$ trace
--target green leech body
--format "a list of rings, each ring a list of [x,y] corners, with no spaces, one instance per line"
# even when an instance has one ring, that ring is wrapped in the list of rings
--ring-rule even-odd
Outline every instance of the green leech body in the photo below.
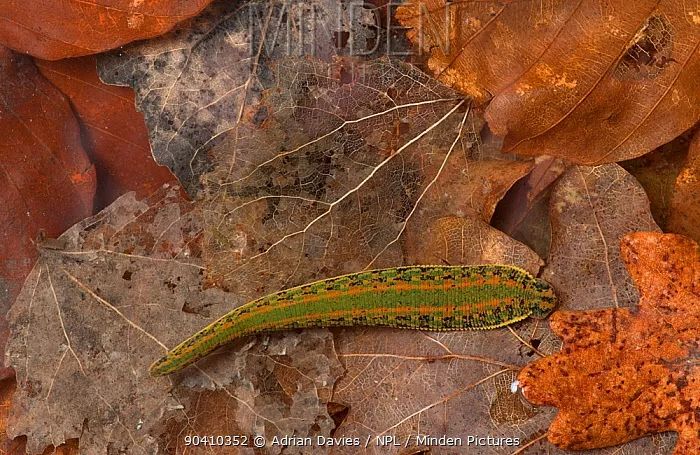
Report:
[[[234,339],[254,334],[291,329],[351,326],[377,326],[438,331],[477,329],[490,329],[505,326],[532,316],[540,318],[546,317],[556,306],[556,297],[549,284],[516,267],[501,265],[484,265],[480,266],[413,266],[367,271],[327,279],[292,288],[268,295],[236,308],[179,344],[150,367],[150,373],[155,376],[168,374],[179,370],[205,356],[218,347]]]

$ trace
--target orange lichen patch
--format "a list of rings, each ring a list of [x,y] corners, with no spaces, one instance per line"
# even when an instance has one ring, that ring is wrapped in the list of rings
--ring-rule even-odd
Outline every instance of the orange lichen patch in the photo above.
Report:
[[[94,184],[95,178],[95,171],[93,166],[84,172],[78,172],[71,174],[69,178],[72,183],[76,185],[85,184]]]

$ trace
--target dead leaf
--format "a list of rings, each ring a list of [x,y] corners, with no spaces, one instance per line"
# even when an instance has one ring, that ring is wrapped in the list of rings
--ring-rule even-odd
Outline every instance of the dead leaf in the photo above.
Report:
[[[53,62],[37,60],[36,63],[41,73],[68,97],[81,127],[83,144],[89,157],[95,165],[98,183],[95,205],[96,211],[104,208],[121,195],[134,190],[138,198],[142,198],[151,194],[165,183],[175,184],[174,176],[164,167],[159,166],[153,161],[148,140],[148,132],[142,116],[134,108],[134,92],[130,89],[106,85],[99,80],[96,71],[96,62],[94,56]]]
[[[504,403],[500,394],[509,393],[510,383],[503,387],[503,376],[511,377],[526,360],[521,353],[521,341],[507,329],[493,331],[436,333],[376,329],[372,330],[342,330],[335,339],[339,357],[346,367],[346,374],[336,384],[333,401],[349,406],[349,413],[335,433],[335,437],[359,437],[362,442],[369,441],[366,454],[397,454],[405,447],[429,445],[417,439],[416,435],[426,435],[460,437],[464,443],[459,447],[442,447],[432,444],[431,453],[435,454],[492,452],[511,453],[531,436],[547,426],[550,417],[546,411],[532,410],[523,421],[492,421],[491,408],[503,405],[502,415],[519,413],[516,402]],[[519,437],[519,441],[478,448],[474,443],[467,445],[469,435],[498,438]],[[541,330],[530,324],[523,324],[515,329],[518,336],[539,336]],[[379,442],[383,436],[394,436],[398,446],[385,446]],[[352,447],[337,447],[331,453],[355,453]],[[548,350],[546,342],[541,347]]]
[[[279,58],[294,56],[302,59],[310,55],[327,60],[338,54],[367,50],[369,40],[383,42],[370,25],[374,25],[374,15],[362,8],[352,7],[333,0],[316,0],[312,2],[276,0],[244,2],[217,2],[181,30],[177,30],[161,38],[133,45],[111,54],[100,56],[98,62],[100,77],[107,83],[130,86],[135,90],[138,109],[143,112],[149,131],[153,155],[157,162],[170,168],[191,196],[199,191],[199,176],[213,168],[206,154],[225,137],[235,134],[238,123],[245,118],[248,107],[257,104],[260,92],[269,85],[270,63]],[[351,33],[352,40],[338,48],[335,33]]]
[[[311,60],[288,59],[279,62],[275,74],[277,88],[266,92],[264,102],[259,109],[266,116],[261,126],[239,131],[212,154],[218,168],[206,176],[207,222],[205,249],[211,282],[237,292],[242,283],[254,281],[262,293],[319,278],[357,271],[367,267],[395,266],[402,263],[401,234],[424,191],[432,186],[450,154],[463,156],[470,153],[475,120],[466,105],[453,91],[432,82],[414,68],[384,59],[364,64],[341,60],[333,65]]]
[[[322,278],[366,269],[414,263],[413,241],[433,218],[457,213],[475,220],[464,222],[485,233],[491,229],[477,218],[488,219],[498,201],[513,182],[529,171],[531,162],[476,159],[471,151],[479,120],[456,94],[409,66],[386,58],[364,63],[340,60],[334,64],[289,59],[280,62],[276,72],[277,88],[266,92],[259,110],[266,116],[261,126],[242,131],[211,153],[218,168],[206,176],[207,223],[205,250],[210,282],[239,294],[242,282],[247,289],[262,293]],[[516,263],[537,269],[539,260],[532,252],[519,251],[512,255]],[[489,240],[511,251],[511,245],[493,232]],[[491,262],[484,250],[483,259]]]
[[[221,357],[216,355],[218,367],[212,361],[208,373],[215,379],[231,377],[231,369],[241,378],[226,388],[213,391],[181,387],[173,391],[186,410],[187,416],[170,413],[165,415],[160,445],[163,450],[178,453],[188,453],[196,447],[186,445],[184,435],[239,435],[248,437],[247,447],[216,447],[216,453],[253,454],[253,437],[258,434],[265,436],[267,441],[272,441],[275,436],[295,435],[315,439],[319,436],[328,437],[335,424],[328,412],[319,413],[326,406],[331,394],[332,386],[343,371],[334,351],[333,338],[327,330],[310,330],[301,334],[290,333],[262,338],[261,344],[252,348],[253,343],[248,342],[243,349],[228,349],[220,354],[236,359],[233,368],[230,362],[221,362]],[[307,447],[286,447],[268,444],[265,454],[308,454]],[[199,447],[204,453],[206,448]]]
[[[68,104],[60,92],[41,76],[29,58],[0,47],[0,153],[2,157],[0,164],[0,217],[4,224],[0,237],[0,312],[5,313],[16,297],[36,257],[36,239],[40,231],[51,238],[57,236],[73,223],[92,214],[95,188],[95,171],[81,144],[79,127]],[[4,318],[0,318],[0,349],[5,345],[7,327]],[[9,373],[6,369],[0,375],[4,377]]]
[[[359,437],[361,441],[369,440],[368,454],[399,453],[403,446],[422,447],[416,435],[444,435],[461,438],[464,444],[459,449],[465,453],[541,454],[565,454],[545,441],[545,430],[553,416],[549,410],[533,408],[510,389],[512,380],[520,367],[533,357],[558,351],[560,345],[549,329],[537,321],[531,321],[506,329],[481,332],[440,333],[381,330],[343,330],[336,335],[336,346],[347,373],[337,382],[332,401],[348,406],[348,414],[335,431],[335,436]],[[621,448],[591,452],[598,454],[612,454],[667,453],[674,442],[665,437],[639,439]],[[447,237],[443,251],[447,257],[459,258],[463,248],[477,249],[482,237],[461,229],[458,233]],[[506,248],[494,248],[491,259],[497,263],[517,263],[519,252],[528,248],[509,238]],[[519,441],[512,447],[505,444],[478,447],[466,445],[469,437],[518,437]],[[416,249],[417,254],[425,254],[425,258],[415,257],[416,262],[430,262],[433,250],[429,247]],[[452,218],[438,220],[434,225],[445,227],[459,226],[465,222]],[[432,454],[453,454],[455,448],[435,445],[430,448]],[[401,447],[380,445],[378,438],[392,435]],[[351,447],[333,449],[332,453],[354,453]],[[466,264],[471,259],[481,262],[483,258],[466,255]]]
[[[677,234],[636,233],[624,237],[621,248],[624,262],[641,292],[638,308],[611,308],[585,312],[575,311],[555,313],[551,319],[551,327],[565,342],[561,352],[537,361],[524,368],[518,376],[526,396],[531,403],[557,406],[559,413],[549,429],[548,437],[551,442],[566,449],[580,450],[615,445],[652,433],[671,430],[679,434],[674,454],[700,453],[700,424],[698,420],[700,389],[700,368],[697,364],[700,317],[700,247],[693,241]]]
[[[700,129],[695,134],[690,145],[686,162],[676,180],[671,204],[668,229],[673,232],[685,235],[700,242]]]
[[[417,0],[397,10],[399,21],[410,29],[409,38],[430,56],[429,66],[439,80],[481,101],[491,100],[485,113],[490,127],[495,133],[505,136],[504,150],[523,155],[550,155],[589,165],[623,160],[642,155],[674,138],[697,122],[700,117],[700,32],[700,12],[695,4],[670,0],[629,2],[620,0],[603,3],[586,0],[581,2],[557,1],[544,4],[539,1],[505,2],[455,2],[443,0]]]
[[[52,60],[98,53],[134,41],[154,37],[166,32],[178,23],[196,14],[212,0],[162,0],[145,2],[137,0],[111,0],[100,2],[88,2],[77,0],[51,0],[43,2],[40,8],[27,8],[26,4],[17,0],[10,0],[0,3],[0,43],[23,53],[27,53],[40,58]]]
[[[645,190],[651,204],[651,211],[657,224],[664,230],[668,230],[669,219],[671,212],[676,180],[685,165],[689,146],[695,130],[691,129],[672,141],[645,155],[635,159],[619,163],[623,167],[635,177]]]
[[[497,206],[491,223],[496,228],[530,247],[541,257],[548,257],[551,240],[551,228],[548,215],[549,201],[554,183],[566,171],[566,166],[563,160],[545,156],[535,158],[535,166],[529,174],[514,184]]]
[[[194,370],[179,376],[155,379],[148,376],[148,365],[183,337],[242,302],[241,297],[216,290],[201,291],[203,271],[200,256],[201,216],[191,203],[182,200],[178,188],[167,188],[140,202],[131,193],[120,198],[107,209],[69,229],[60,239],[65,242],[65,250],[44,250],[9,315],[12,333],[5,360],[17,371],[18,392],[14,395],[8,433],[13,437],[26,434],[28,453],[39,453],[48,445],[58,445],[71,438],[80,437],[80,453],[107,453],[109,449],[132,454],[153,453],[161,440],[173,443],[177,435],[168,434],[169,423],[190,432],[189,422],[207,418],[195,407],[198,394],[174,386],[219,387],[229,403],[231,425],[246,434],[328,434],[333,425],[318,391],[333,384],[340,371],[328,331],[306,332],[262,339],[262,343],[241,342],[230,347],[237,355],[214,356]]]
[[[616,163],[594,167],[576,166],[569,168],[556,185],[550,200],[550,218],[552,225],[552,245],[543,277],[553,285],[560,300],[560,307],[568,309],[591,309],[611,306],[626,307],[634,305],[638,298],[638,293],[620,258],[619,243],[623,235],[636,231],[660,231],[653,220],[646,195],[637,181]]]
[[[12,377],[0,381],[0,452],[4,454],[22,454],[26,453],[26,438],[22,437],[11,439],[7,437],[6,433],[7,419],[10,412],[12,395],[14,394],[16,387],[15,379]],[[58,447],[48,447],[43,453],[43,455],[78,455],[78,447],[77,440],[69,440],[66,444]]]
[[[420,222],[410,223],[406,233],[405,250],[407,263],[412,264],[424,263],[429,264],[510,264],[526,270],[536,276],[544,262],[533,251],[477,218],[467,218],[450,216],[437,218],[421,215]]]

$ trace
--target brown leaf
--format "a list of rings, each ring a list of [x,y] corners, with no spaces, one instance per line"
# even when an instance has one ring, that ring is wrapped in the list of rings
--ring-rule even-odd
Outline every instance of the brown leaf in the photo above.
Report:
[[[695,5],[671,0],[633,2],[618,0],[601,4],[596,1],[558,1],[545,4],[535,0],[514,2],[455,2],[443,0],[417,0],[396,11],[400,22],[411,29],[408,37],[430,55],[429,66],[441,81],[481,101],[492,99],[485,113],[492,131],[505,137],[504,150],[523,155],[549,155],[562,157],[579,164],[594,164],[617,161],[639,156],[669,141],[693,125],[700,117],[700,32],[700,13]]]
[[[550,200],[550,218],[552,225],[552,245],[543,277],[553,285],[560,300],[560,306],[569,309],[591,309],[610,306],[623,307],[634,305],[638,298],[637,290],[621,261],[619,253],[619,241],[625,234],[636,231],[659,231],[650,213],[649,202],[644,191],[636,180],[616,163],[595,167],[574,166],[568,169],[556,185]]]
[[[153,37],[165,33],[178,23],[196,14],[212,0],[161,0],[153,1],[111,0],[99,2],[88,2],[77,0],[51,0],[43,2],[39,8],[28,8],[26,4],[17,0],[11,0],[0,3],[0,43],[23,53],[27,53],[40,58],[52,60],[98,53],[134,41]]]
[[[80,437],[81,453],[106,453],[109,449],[131,454],[154,453],[160,440],[168,445],[181,444],[168,430],[174,428],[189,432],[192,419],[208,420],[197,408],[198,393],[189,393],[183,386],[219,388],[229,402],[231,426],[245,434],[329,434],[334,423],[326,411],[326,399],[318,395],[334,383],[341,370],[328,331],[318,331],[263,338],[261,344],[245,340],[230,347],[236,355],[216,355],[180,376],[154,379],[148,375],[148,365],[182,338],[243,301],[240,297],[215,290],[201,291],[203,271],[200,257],[201,215],[191,203],[183,200],[178,188],[167,188],[140,202],[131,193],[122,197],[104,211],[75,225],[58,239],[66,243],[63,250],[45,250],[8,315],[12,330],[6,360],[17,372],[18,391],[14,395],[8,433],[13,437],[26,434],[28,453],[40,453],[48,444],[57,445],[68,439]]]
[[[151,154],[147,129],[142,115],[136,111],[134,104],[134,94],[131,89],[106,85],[99,80],[96,70],[96,62],[94,56],[53,62],[37,60],[37,65],[41,73],[68,97],[81,127],[83,144],[96,169],[98,184],[95,205],[96,210],[104,208],[121,195],[133,190],[139,198],[150,195],[165,183],[176,183],[174,177],[166,168],[155,163]]]
[[[424,263],[429,264],[510,264],[526,270],[534,275],[538,274],[543,262],[535,253],[524,245],[514,240],[476,217],[468,218],[450,216],[436,218],[421,214],[419,221],[412,223],[407,227],[405,247],[406,261],[410,264]]]
[[[675,234],[635,233],[624,237],[621,248],[624,262],[640,290],[641,297],[637,309],[612,308],[583,312],[578,311],[558,312],[551,318],[551,327],[565,342],[561,352],[537,361],[524,368],[518,376],[527,398],[533,403],[557,406],[559,413],[549,429],[548,440],[561,447],[578,450],[616,445],[651,433],[672,430],[679,434],[674,454],[682,455],[700,452],[700,423],[697,416],[700,411],[700,368],[697,364],[700,318],[700,245],[689,239]]]
[[[533,249],[541,257],[548,257],[551,240],[551,228],[548,215],[549,202],[553,185],[567,168],[563,160],[545,156],[535,158],[535,165],[532,171],[513,186],[499,203],[497,207],[491,222],[493,226]]]
[[[314,441],[319,436],[327,437],[335,424],[328,413],[318,414],[319,410],[329,401],[333,384],[343,371],[334,351],[333,338],[327,330],[304,331],[302,336],[295,334],[275,335],[262,345],[264,349],[246,347],[242,350],[229,351],[228,356],[239,357],[235,366],[236,374],[244,378],[223,389],[212,391],[179,387],[174,392],[187,411],[187,418],[174,413],[167,414],[162,424],[165,428],[160,436],[162,450],[188,454],[195,447],[186,444],[184,437],[188,435],[234,435],[247,436],[247,449],[238,447],[216,447],[216,453],[229,454],[252,453],[253,437],[261,433],[270,443],[275,436],[295,435],[302,437],[311,437]],[[288,447],[269,445],[265,450],[265,454],[308,454],[308,447]]]
[[[700,129],[695,134],[691,142],[686,163],[676,179],[671,205],[668,226],[670,231],[685,235],[700,242]]]
[[[8,438],[6,434],[7,421],[11,406],[11,400],[16,388],[16,383],[14,377],[10,377],[0,381],[0,453],[5,454],[22,454],[26,453],[26,438],[20,437],[13,439]],[[77,440],[69,440],[66,444],[56,447],[47,447],[42,455],[78,455],[78,447]]]
[[[39,74],[30,59],[0,47],[0,181],[0,219],[4,224],[0,238],[0,311],[3,315],[13,302],[36,257],[36,237],[41,232],[50,237],[56,237],[73,223],[92,214],[95,188],[95,171],[81,144],[79,127],[68,104],[62,94]],[[4,346],[7,334],[4,318],[0,318],[0,349]]]
[[[672,207],[672,203],[676,181],[686,162],[689,146],[695,129],[691,129],[672,141],[641,157],[631,160],[619,163],[639,181],[650,200],[652,214],[656,222],[663,230],[667,230]]]
[[[527,339],[542,335],[542,329],[527,323],[514,328],[516,336],[507,329],[489,331],[438,333],[386,330],[343,330],[335,337],[338,353],[346,368],[346,373],[336,384],[333,401],[349,406],[349,413],[335,433],[335,437],[358,437],[363,443],[369,439],[368,454],[398,454],[402,448],[426,445],[417,439],[416,435],[443,435],[462,438],[462,447],[432,447],[431,454],[469,453],[478,446],[466,443],[468,436],[503,438],[520,438],[516,441],[504,442],[487,448],[491,452],[509,453],[545,428],[551,416],[546,410],[534,409],[514,396],[515,401],[503,402],[503,393],[510,394],[510,379],[526,360],[519,337]],[[380,445],[378,437],[395,436],[398,447]],[[354,454],[353,447],[337,447],[332,454]],[[545,341],[541,346],[547,353],[555,346]]]

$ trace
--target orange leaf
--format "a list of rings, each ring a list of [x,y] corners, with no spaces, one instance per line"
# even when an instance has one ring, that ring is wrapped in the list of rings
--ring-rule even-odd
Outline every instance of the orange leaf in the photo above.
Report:
[[[669,141],[693,125],[700,117],[700,14],[696,5],[672,0],[658,1],[647,0],[634,2],[619,0],[601,3],[592,0],[547,2],[546,6],[535,0],[512,2],[456,2],[444,0],[414,0],[396,11],[399,22],[411,28],[408,37],[430,54],[429,66],[441,81],[481,101],[492,99],[485,113],[491,130],[505,137],[504,150],[525,155],[549,155],[566,158],[578,164],[595,164],[619,161],[639,156]]]
[[[95,57],[84,57],[55,62],[43,61],[36,62],[42,74],[63,92],[70,100],[82,128],[84,147],[95,165],[99,184],[96,197],[96,208],[100,209],[108,205],[119,196],[129,191],[135,191],[140,198],[150,195],[165,183],[175,184],[176,180],[166,167],[160,166],[153,160],[148,139],[148,131],[142,115],[135,109],[133,89],[107,85],[98,80]]]
[[[54,60],[97,53],[137,40],[158,36],[170,30],[178,23],[198,13],[212,1],[210,0],[105,0],[98,2],[90,2],[79,0],[52,0],[44,1],[36,7],[29,7],[26,2],[16,0],[0,1],[0,43],[21,52],[30,54],[40,58]]]
[[[56,237],[72,224],[92,213],[95,187],[95,171],[81,145],[79,127],[67,102],[60,92],[40,75],[29,58],[17,55],[0,47],[0,181],[0,218],[3,224],[0,240],[0,311],[4,314],[14,300],[36,257],[35,239],[40,231],[51,237]],[[7,329],[3,318],[0,322],[0,350],[4,347]]]
[[[621,250],[624,262],[640,290],[641,297],[637,309],[619,308],[588,311],[564,311],[553,314],[550,327],[564,340],[563,351],[530,364],[521,371],[518,377],[527,399],[534,403],[557,406],[559,412],[549,429],[548,437],[551,442],[565,449],[590,449],[620,444],[649,434],[671,430],[679,433],[675,455],[700,453],[700,366],[697,361],[700,336],[700,246],[689,238],[673,234],[635,233],[623,237]]]

